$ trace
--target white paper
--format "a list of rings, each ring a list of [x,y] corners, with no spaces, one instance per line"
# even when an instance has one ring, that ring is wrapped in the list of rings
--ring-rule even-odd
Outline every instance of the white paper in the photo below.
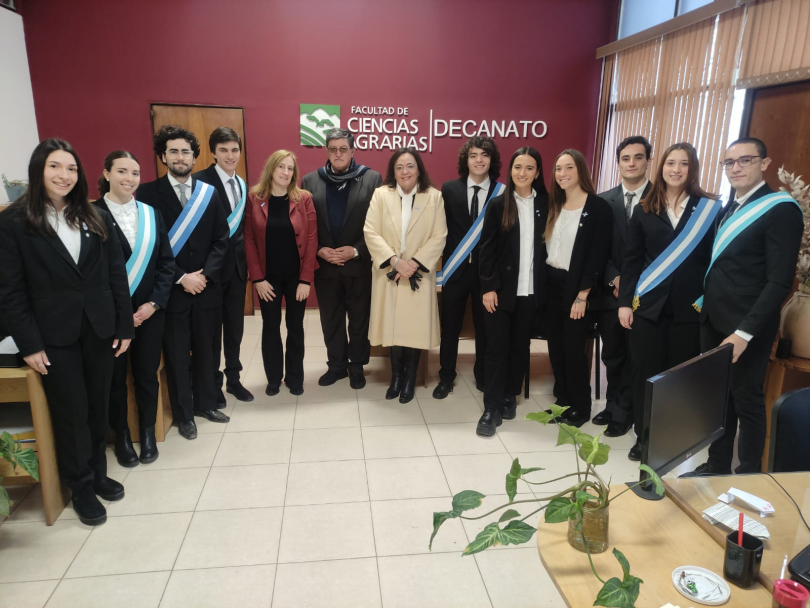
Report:
[[[703,517],[713,525],[719,524],[734,531],[738,530],[740,511],[722,503],[717,503],[703,511]],[[770,534],[765,526],[747,516],[744,516],[743,531],[761,539],[770,539]]]
[[[11,336],[10,336],[0,341],[0,354],[14,354],[19,353],[19,349]]]
[[[748,505],[752,508],[759,511],[761,517],[765,517],[774,514],[775,510],[773,506],[767,501],[752,494],[732,487],[726,493]]]

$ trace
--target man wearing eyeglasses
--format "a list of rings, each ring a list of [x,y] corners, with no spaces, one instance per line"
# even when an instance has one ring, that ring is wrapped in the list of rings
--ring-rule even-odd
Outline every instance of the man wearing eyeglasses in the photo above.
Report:
[[[753,473],[761,471],[761,459],[766,437],[766,421],[763,388],[765,374],[780,318],[781,305],[791,291],[803,228],[802,213],[797,203],[787,196],[777,194],[764,182],[763,173],[770,164],[765,144],[756,138],[744,138],[731,143],[720,163],[735,192],[733,201],[720,216],[713,260],[706,277],[703,302],[696,303],[701,310],[701,348],[704,352],[722,344],[733,345],[733,361],[730,391],[724,435],[709,447],[709,461],[685,476],[702,476],[730,474],[738,420],[740,429],[738,448],[739,464],[735,473]]]
[[[230,418],[217,409],[217,390],[214,379],[213,343],[223,300],[219,279],[228,249],[229,229],[222,202],[213,187],[191,176],[191,171],[200,152],[198,140],[192,132],[175,126],[162,126],[154,136],[154,151],[167,168],[167,174],[157,180],[138,186],[137,199],[159,210],[169,230],[169,238],[176,263],[175,282],[167,305],[164,335],[164,353],[166,358],[168,387],[174,420],[180,435],[189,440],[197,438],[197,431],[194,416],[204,417],[213,422],[226,423]]]
[[[382,179],[379,173],[356,163],[354,156],[355,144],[353,135],[346,129],[334,128],[325,133],[328,158],[325,166],[306,175],[302,181],[302,187],[312,193],[317,215],[319,268],[315,271],[314,281],[328,361],[328,370],[317,382],[322,386],[328,386],[349,375],[351,388],[360,389],[366,385],[362,367],[369,362],[370,345],[368,337],[371,293],[371,259],[365,243],[363,229],[370,201],[375,189],[381,186]]]

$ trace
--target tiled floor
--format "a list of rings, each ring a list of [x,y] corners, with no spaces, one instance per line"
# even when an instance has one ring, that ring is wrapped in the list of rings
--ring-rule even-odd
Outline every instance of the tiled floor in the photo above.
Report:
[[[534,541],[462,558],[459,553],[487,522],[447,521],[428,552],[433,511],[449,510],[453,493],[472,488],[488,495],[484,507],[505,502],[504,477],[515,456],[526,466],[544,466],[540,479],[571,471],[574,455],[568,447],[555,448],[556,432],[521,418],[551,403],[552,378],[544,343],[532,343],[531,399],[520,402],[517,420],[505,422],[494,438],[477,438],[474,425],[482,411],[482,397],[472,382],[473,341],[462,341],[455,392],[445,401],[432,400],[434,377],[409,405],[383,399],[390,375],[387,359],[374,358],[366,369],[367,387],[355,392],[346,379],[329,388],[316,385],[325,368],[325,354],[318,314],[306,315],[305,394],[297,398],[284,389],[277,397],[266,397],[259,338],[261,317],[248,318],[242,354],[244,382],[257,398],[252,404],[236,403],[229,394],[229,425],[198,419],[199,439],[189,442],[172,431],[160,448],[158,461],[129,470],[120,468],[110,452],[110,476],[126,484],[126,499],[109,506],[109,521],[98,529],[82,526],[69,506],[55,526],[45,526],[39,487],[11,490],[17,508],[0,527],[0,608],[83,607],[154,608],[238,606],[242,608],[335,607],[558,607],[564,604],[540,561]],[[615,484],[637,479],[637,467],[625,457],[635,438],[606,439],[612,447],[611,459],[601,472]],[[558,484],[531,487],[520,482],[519,499],[565,488]],[[437,373],[437,351],[431,353],[431,373]]]

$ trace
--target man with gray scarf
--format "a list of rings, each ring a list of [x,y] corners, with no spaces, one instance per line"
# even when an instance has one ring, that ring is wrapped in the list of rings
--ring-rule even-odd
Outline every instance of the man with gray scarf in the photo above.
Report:
[[[370,201],[375,189],[382,185],[381,175],[365,166],[357,164],[354,158],[355,143],[353,135],[346,129],[334,128],[325,133],[328,158],[325,166],[304,176],[301,187],[311,192],[317,213],[319,267],[315,272],[315,287],[328,359],[328,370],[319,380],[319,385],[328,386],[349,375],[352,389],[362,389],[366,383],[362,367],[369,362],[370,346],[368,336],[371,293],[371,259],[364,240],[363,228]],[[348,337],[346,321],[348,317]]]

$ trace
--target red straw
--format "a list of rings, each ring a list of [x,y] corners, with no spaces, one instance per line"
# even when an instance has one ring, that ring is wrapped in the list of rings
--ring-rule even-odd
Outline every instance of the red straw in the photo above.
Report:
[[[741,548],[743,545],[743,534],[744,518],[744,514],[741,512],[739,516],[738,539],[738,544]]]

